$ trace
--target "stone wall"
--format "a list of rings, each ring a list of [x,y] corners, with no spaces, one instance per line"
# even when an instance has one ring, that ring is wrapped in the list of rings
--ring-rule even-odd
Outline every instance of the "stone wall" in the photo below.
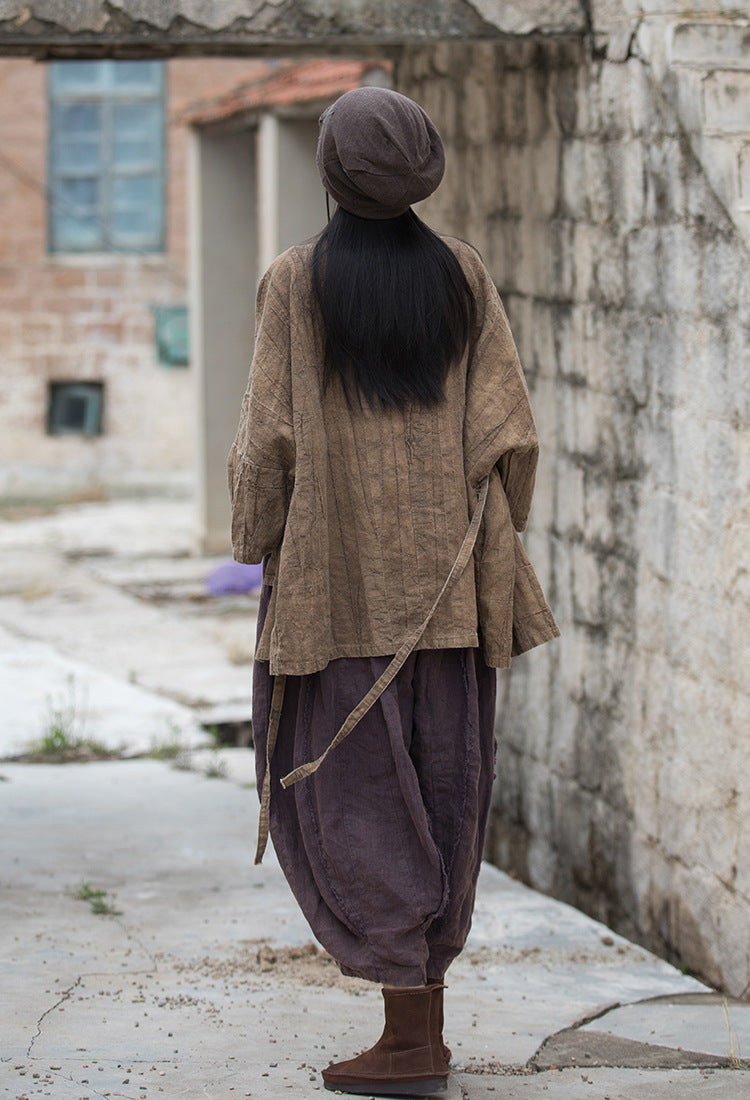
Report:
[[[747,993],[750,980],[750,772],[748,756],[750,636],[750,294],[747,252],[651,69],[629,46],[615,62],[574,43],[489,43],[408,48],[398,62],[396,86],[425,104],[447,140],[447,179],[422,213],[433,226],[465,236],[479,246],[503,295],[529,380],[542,446],[537,492],[526,541],[564,633],[561,639],[518,660],[501,681],[498,780],[488,853],[498,864],[648,944],[736,994]]]

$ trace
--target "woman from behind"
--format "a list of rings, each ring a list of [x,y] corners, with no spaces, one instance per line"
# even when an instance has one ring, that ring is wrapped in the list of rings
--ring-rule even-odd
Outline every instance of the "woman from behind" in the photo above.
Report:
[[[477,252],[463,241],[436,236],[410,208],[435,190],[444,171],[443,143],[419,105],[389,89],[364,88],[344,94],[322,115],[317,160],[324,187],[339,206],[320,238],[280,255],[265,275],[258,291],[255,349],[237,435],[229,459],[235,557],[242,562],[265,561],[253,687],[253,721],[261,807],[257,861],[261,859],[269,829],[282,868],[315,935],[344,972],[383,985],[384,1033],[370,1050],[322,1071],[326,1089],[362,1095],[427,1095],[446,1086],[450,1053],[442,1041],[444,976],[468,936],[494,778],[495,668],[509,666],[511,657],[557,635],[557,628],[516,533],[526,525],[539,450],[528,395],[501,301]]]

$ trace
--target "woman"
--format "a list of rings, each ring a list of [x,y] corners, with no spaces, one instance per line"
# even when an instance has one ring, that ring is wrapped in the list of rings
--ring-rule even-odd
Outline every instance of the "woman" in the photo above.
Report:
[[[364,87],[341,96],[321,117],[317,161],[323,184],[339,208],[318,240],[289,250],[274,262],[259,286],[254,356],[239,429],[229,459],[235,557],[242,562],[265,561],[254,678],[253,716],[261,810],[258,862],[269,828],[283,870],[313,932],[345,973],[383,984],[385,1028],[374,1048],[322,1072],[328,1089],[370,1095],[425,1095],[446,1087],[450,1054],[442,1040],[444,974],[468,935],[488,813],[494,770],[495,667],[508,667],[511,656],[556,636],[557,628],[518,539],[530,507],[538,450],[528,394],[502,305],[478,254],[461,240],[435,236],[409,208],[436,189],[444,169],[443,143],[419,105],[391,90]]]

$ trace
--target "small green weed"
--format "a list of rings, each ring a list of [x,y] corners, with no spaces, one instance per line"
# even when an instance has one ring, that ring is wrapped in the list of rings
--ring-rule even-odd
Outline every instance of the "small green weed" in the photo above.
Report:
[[[47,733],[39,739],[30,743],[27,750],[19,756],[22,761],[35,763],[67,763],[116,758],[121,755],[121,749],[112,749],[93,739],[79,738],[68,738],[60,729]]]
[[[67,693],[53,700],[51,696],[46,697],[48,712],[45,737],[62,742],[67,743],[81,738],[86,724],[85,695],[83,699],[79,698],[74,675],[70,673],[66,679],[67,687]]]
[[[172,719],[166,719],[167,735],[162,739],[152,738],[151,743],[151,748],[148,754],[152,759],[163,760],[177,760],[187,749],[183,740],[183,732],[180,726]]]
[[[222,761],[215,749],[210,759],[204,770],[204,776],[211,778],[226,778],[227,774],[227,766],[225,761]]]
[[[47,712],[41,737],[31,742],[27,750],[21,755],[20,759],[31,762],[60,763],[117,757],[121,755],[121,749],[111,749],[100,742],[84,736],[86,721],[86,693],[78,690],[74,675],[67,676],[65,691],[54,698],[50,695],[46,696]]]
[[[183,750],[183,746],[179,740],[169,740],[159,741],[153,737],[151,743],[151,747],[148,754],[150,758],[158,760],[173,760],[177,758]]]
[[[122,911],[115,908],[113,904],[106,900],[108,894],[105,890],[91,887],[88,883],[82,882],[75,893],[75,897],[79,900],[88,902],[92,913],[96,915],[107,915],[111,916],[122,915]],[[112,894],[113,902],[116,895]]]

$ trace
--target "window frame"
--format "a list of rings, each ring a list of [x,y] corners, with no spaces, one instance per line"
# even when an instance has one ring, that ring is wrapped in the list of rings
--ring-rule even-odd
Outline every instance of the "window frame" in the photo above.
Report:
[[[99,380],[81,379],[50,379],[47,383],[46,435],[53,438],[72,437],[84,439],[96,439],[105,434],[104,417],[104,382]],[[93,404],[96,412],[95,426],[91,428],[84,424],[80,429],[61,424],[59,415],[55,415],[57,402],[66,396],[75,396],[86,399],[87,404]]]
[[[48,129],[47,152],[47,254],[54,258],[104,256],[163,256],[166,251],[167,219],[167,179],[168,163],[166,143],[167,131],[167,74],[165,61],[150,61],[157,76],[153,86],[153,94],[135,93],[125,85],[118,89],[110,72],[89,89],[83,84],[65,90],[57,80],[58,66],[71,65],[66,61],[53,61],[48,64],[47,85],[47,109]],[[101,240],[94,246],[71,247],[70,243],[58,244],[55,239],[55,204],[60,201],[56,192],[57,180],[76,177],[61,173],[56,164],[54,115],[55,105],[96,103],[102,114],[100,145],[103,159],[95,173],[105,196],[100,202],[98,220]],[[141,106],[150,102],[156,104],[159,109],[156,137],[156,158],[154,162],[158,178],[158,195],[159,207],[158,230],[153,239],[146,244],[116,243],[113,239],[112,225],[114,184],[118,174],[113,168],[114,124],[114,110],[116,106],[127,105]],[[94,64],[109,66],[128,63],[105,59]]]

